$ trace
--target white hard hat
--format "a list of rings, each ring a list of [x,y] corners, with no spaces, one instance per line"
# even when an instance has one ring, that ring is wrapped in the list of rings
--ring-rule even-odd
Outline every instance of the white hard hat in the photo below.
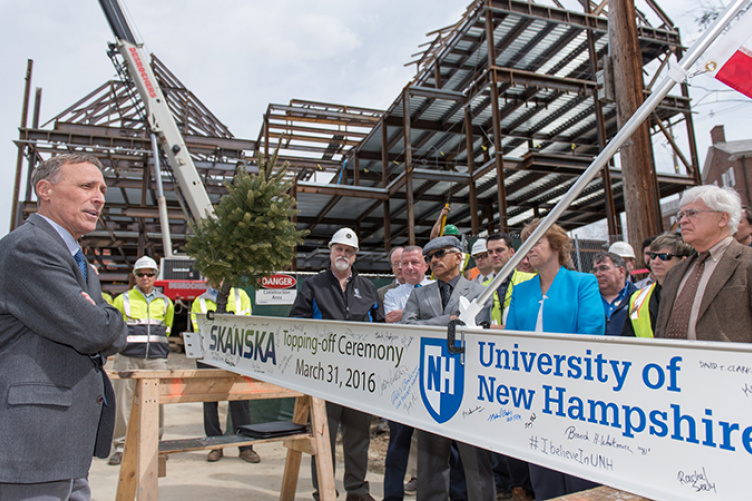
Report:
[[[159,269],[157,264],[154,259],[147,256],[143,256],[136,261],[133,270],[134,272],[140,269],[151,269],[155,270],[155,271]]]
[[[625,242],[618,241],[614,243],[609,247],[608,252],[615,254],[623,258],[629,258],[636,259],[634,251],[631,245]]]
[[[353,247],[357,250],[359,249],[359,245],[358,238],[353,230],[346,227],[344,227],[335,232],[327,246],[331,249],[334,244],[340,244],[347,245]]]
[[[473,256],[487,252],[487,243],[485,239],[477,239],[473,245],[471,251],[471,256]]]

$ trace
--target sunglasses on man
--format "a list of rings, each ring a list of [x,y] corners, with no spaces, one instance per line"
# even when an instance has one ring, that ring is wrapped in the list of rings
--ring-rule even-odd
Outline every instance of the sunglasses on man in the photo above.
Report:
[[[155,275],[155,273],[149,272],[139,272],[134,274],[139,278],[144,276],[149,277],[154,277]]]
[[[648,254],[651,260],[655,259],[656,257],[660,259],[662,261],[666,261],[679,256],[674,254],[668,253],[664,253],[648,252]]]
[[[444,257],[445,255],[449,253],[449,254],[456,253],[457,251],[450,249],[439,249],[433,253],[425,256],[424,258],[426,263],[430,264],[432,259],[435,257],[435,258],[440,259]]]

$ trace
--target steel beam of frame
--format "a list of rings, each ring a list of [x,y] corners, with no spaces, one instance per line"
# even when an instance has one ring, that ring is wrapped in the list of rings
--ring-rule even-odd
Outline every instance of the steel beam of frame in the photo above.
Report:
[[[472,117],[470,107],[465,107],[465,119],[466,149],[468,153],[467,160],[468,174],[470,178],[469,185],[469,198],[471,218],[471,230],[473,235],[477,235],[480,231],[480,224],[478,212],[478,205],[476,183],[473,179],[475,168],[474,158],[472,154],[474,141],[472,133]]]
[[[416,245],[415,222],[415,215],[412,178],[413,163],[412,152],[412,136],[409,87],[406,87],[403,91],[404,146],[405,150],[405,171],[406,175],[405,180],[407,220],[408,238],[408,245]]]
[[[386,189],[389,183],[389,174],[390,170],[389,166],[388,137],[388,127],[386,121],[386,115],[381,120],[381,153],[382,175],[382,188]],[[387,253],[391,253],[392,244],[391,223],[391,209],[388,197],[382,204],[385,249]]]
[[[614,235],[621,234],[621,226],[616,209],[610,173],[608,165],[614,165],[612,159],[604,169],[601,174],[605,186],[604,195],[606,213],[606,217],[609,235]],[[599,147],[601,148],[605,147],[607,131],[601,103],[599,102],[597,91],[592,93],[592,97],[594,104],[594,109],[596,116],[596,129]],[[598,70],[598,57],[595,46],[595,34],[591,31],[587,31],[587,38],[589,58],[591,66],[591,70],[595,75]]]
[[[19,203],[20,187],[21,181],[25,146],[19,144],[17,158],[16,172],[14,184],[10,225],[10,230],[14,229],[20,224]],[[28,114],[33,65],[33,60],[29,59],[27,62],[27,68],[25,80],[23,104],[22,105],[22,113],[20,126],[21,130],[26,129],[28,120]],[[29,171],[31,171],[32,166],[30,161]]]
[[[491,100],[493,124],[493,135],[494,155],[498,185],[498,212],[501,231],[508,232],[507,219],[507,201],[504,168],[502,153],[501,124],[499,105],[499,88],[498,73],[495,71],[491,71]],[[491,16],[486,16],[486,23],[488,47],[489,66],[493,66],[496,59],[495,48],[493,41],[493,32],[494,28]]]
[[[488,0],[489,9],[494,12],[498,12],[502,14],[513,13],[525,17],[530,17],[536,19],[545,19],[557,23],[564,24],[598,32],[608,32],[608,20],[603,17],[590,14],[572,12],[567,10],[548,7],[540,4],[536,4],[514,0]],[[680,46],[679,34],[674,30],[659,29],[640,24],[637,28],[640,38],[652,42]]]

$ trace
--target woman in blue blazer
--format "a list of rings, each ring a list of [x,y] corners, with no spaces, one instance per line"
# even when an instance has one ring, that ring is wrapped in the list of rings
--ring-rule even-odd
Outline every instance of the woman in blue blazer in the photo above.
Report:
[[[605,315],[597,282],[595,275],[576,272],[568,269],[570,262],[571,241],[564,230],[558,225],[553,225],[527,255],[531,265],[539,271],[538,275],[532,279],[514,286],[512,295],[506,329],[536,332],[548,332],[604,335],[605,331]],[[522,237],[525,241],[539,224],[540,220],[535,220],[523,229]]]
[[[559,225],[553,225],[528,253],[529,263],[540,272],[535,278],[514,286],[505,329],[523,331],[605,335],[605,315],[597,282],[595,276],[569,270],[572,242]],[[595,483],[570,475],[530,463],[529,468],[536,501],[549,499],[595,487]],[[523,229],[522,239],[526,240],[539,224],[540,220],[535,220]]]

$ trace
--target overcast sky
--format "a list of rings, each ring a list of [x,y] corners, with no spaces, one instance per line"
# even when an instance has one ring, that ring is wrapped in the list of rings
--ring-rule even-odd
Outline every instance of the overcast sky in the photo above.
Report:
[[[256,139],[267,103],[285,103],[294,98],[373,108],[387,108],[414,74],[414,66],[404,68],[428,32],[456,22],[467,7],[468,0],[155,0],[121,0],[135,25],[136,35],[238,138]],[[8,232],[17,150],[11,141],[18,138],[27,59],[34,59],[33,87],[43,87],[41,118],[42,124],[117,74],[105,52],[113,36],[96,0],[0,0],[0,41],[5,49],[0,52],[0,173],[0,236]],[[717,123],[726,123],[727,140],[750,137],[751,101],[740,94],[718,93],[701,100],[696,125],[700,158],[704,158],[709,142],[709,129]],[[720,0],[663,0],[660,4],[681,28],[685,46],[697,37],[698,29],[694,21],[707,5]],[[711,86],[709,79],[704,78],[699,87]]]

